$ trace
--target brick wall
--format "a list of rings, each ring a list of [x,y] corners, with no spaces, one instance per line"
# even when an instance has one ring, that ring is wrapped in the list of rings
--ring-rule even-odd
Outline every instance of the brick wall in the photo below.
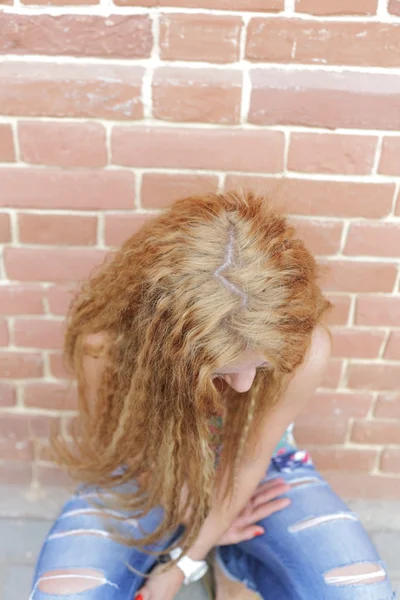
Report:
[[[120,243],[148,217],[180,195],[247,184],[263,192],[273,190],[283,201],[312,250],[329,266],[323,284],[335,307],[331,317],[334,337],[334,356],[324,384],[297,426],[298,441],[311,447],[316,461],[340,492],[355,496],[400,497],[400,185],[400,0],[117,0],[53,0],[4,0],[0,12],[0,184],[1,302],[0,337],[1,414],[0,479],[48,484],[62,479],[49,460],[46,439],[51,424],[66,428],[75,408],[75,394],[68,384],[60,356],[64,316],[74,282],[86,276],[112,246]]]

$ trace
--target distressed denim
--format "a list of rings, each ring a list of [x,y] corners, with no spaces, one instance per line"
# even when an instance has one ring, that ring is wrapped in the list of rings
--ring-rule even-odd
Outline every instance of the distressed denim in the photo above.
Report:
[[[291,487],[287,495],[291,500],[290,506],[260,522],[265,529],[265,534],[252,540],[216,549],[216,561],[229,578],[242,582],[266,600],[391,600],[395,598],[386,574],[385,567],[360,522],[318,473],[304,452],[286,448],[273,458],[264,479],[283,478]],[[139,573],[148,573],[157,561],[155,557],[115,541],[105,526],[102,507],[93,507],[91,500],[97,495],[95,490],[77,492],[65,505],[45,540],[36,568],[30,600],[68,599],[85,600],[131,600],[145,580]],[[95,587],[82,592],[50,594],[39,590],[41,580],[68,576],[76,578],[80,569],[93,570]],[[125,535],[140,537],[142,530],[150,532],[162,521],[163,513],[162,508],[156,508],[143,518],[113,523],[122,529]],[[356,574],[342,575],[336,570],[353,564]],[[378,575],[375,580],[361,572],[369,565]],[[169,539],[149,549],[161,550],[169,546]]]

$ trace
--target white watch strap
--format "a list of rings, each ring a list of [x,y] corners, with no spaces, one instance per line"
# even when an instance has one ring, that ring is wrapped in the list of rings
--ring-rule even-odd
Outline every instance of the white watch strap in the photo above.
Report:
[[[173,560],[177,560],[177,565],[182,571],[185,577],[184,583],[187,584],[194,582],[202,578],[208,570],[208,566],[206,561],[197,561],[193,560],[187,556],[182,556],[182,551],[179,547],[170,551],[170,555]]]

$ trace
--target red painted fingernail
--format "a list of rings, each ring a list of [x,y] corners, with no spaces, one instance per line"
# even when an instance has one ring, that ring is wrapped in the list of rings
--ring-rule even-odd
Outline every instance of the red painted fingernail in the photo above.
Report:
[[[262,535],[266,532],[263,531],[259,531],[255,533],[253,537],[257,537]]]
[[[143,600],[143,598],[142,594],[140,594],[136,596],[135,599],[136,600]]]

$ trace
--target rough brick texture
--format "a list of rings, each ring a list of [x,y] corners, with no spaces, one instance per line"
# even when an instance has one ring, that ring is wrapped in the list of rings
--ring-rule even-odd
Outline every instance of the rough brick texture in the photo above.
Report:
[[[318,15],[368,15],[376,13],[378,5],[378,0],[352,0],[352,2],[348,2],[347,0],[330,0],[326,2],[320,2],[320,0],[296,0],[295,5],[297,12],[303,12]]]
[[[332,332],[332,358],[320,388],[297,420],[296,436],[300,445],[309,446],[317,465],[340,493],[349,496],[400,498],[399,474],[400,446],[400,102],[400,0],[212,0],[116,0],[107,7],[99,0],[4,0],[0,26],[0,481],[33,482],[39,485],[65,483],[65,476],[54,468],[47,438],[52,425],[67,430],[77,404],[77,393],[61,354],[66,312],[79,284],[111,251],[175,199],[186,195],[247,187],[274,198],[321,264],[321,284],[333,306],[326,318]]]

